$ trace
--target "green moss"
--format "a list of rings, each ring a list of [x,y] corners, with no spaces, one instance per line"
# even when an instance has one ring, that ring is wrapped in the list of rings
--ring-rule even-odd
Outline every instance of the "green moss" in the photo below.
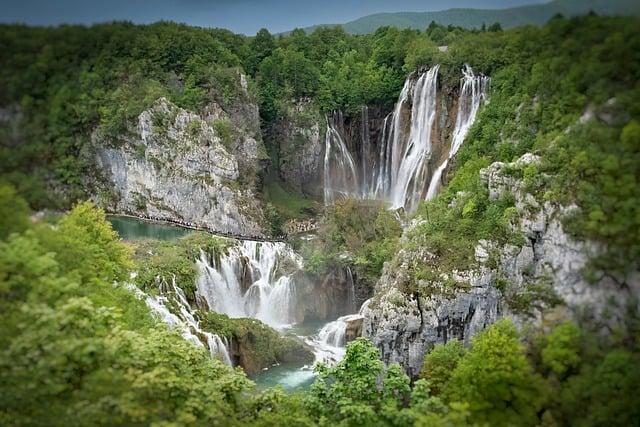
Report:
[[[157,286],[156,277],[161,277],[170,282],[175,275],[177,284],[192,302],[195,298],[196,282],[196,270],[195,261],[201,250],[213,257],[222,255],[235,241],[218,237],[204,232],[195,232],[173,241],[143,240],[132,243],[135,251],[134,259],[138,275],[135,280],[139,287],[147,292],[154,292]]]
[[[303,219],[315,215],[319,207],[317,202],[305,197],[298,192],[291,189],[286,189],[285,184],[271,174],[270,176],[265,177],[263,189],[263,196],[264,200],[271,204],[279,216],[279,220],[283,223],[290,219]]]
[[[213,121],[212,126],[219,138],[220,138],[221,142],[226,149],[232,153],[235,148],[235,137],[231,123],[227,120],[221,119],[217,119]]]
[[[199,119],[195,119],[191,121],[190,121],[188,125],[187,126],[187,132],[192,138],[196,138],[200,135],[202,127],[202,121]]]
[[[214,312],[200,312],[201,328],[209,332],[224,336],[234,341],[239,347],[242,354],[241,360],[245,363],[244,367],[250,374],[276,363],[290,361],[305,361],[309,362],[313,361],[313,356],[298,339],[281,334],[257,319],[247,318],[230,318],[226,315]]]

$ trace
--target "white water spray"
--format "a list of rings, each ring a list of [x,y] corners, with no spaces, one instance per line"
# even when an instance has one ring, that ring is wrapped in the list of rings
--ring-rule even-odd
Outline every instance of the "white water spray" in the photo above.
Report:
[[[435,197],[439,188],[442,175],[447,166],[449,161],[457,152],[461,146],[469,130],[473,124],[481,104],[487,100],[490,83],[490,78],[484,75],[476,76],[468,65],[465,65],[460,83],[460,95],[458,105],[458,110],[450,148],[448,156],[436,170],[433,175],[428,189],[426,199],[429,200]]]
[[[346,146],[343,138],[332,120],[327,119],[327,128],[325,138],[324,173],[324,201],[326,206],[339,199],[349,197],[357,197],[359,193],[358,176],[354,160]]]
[[[155,296],[147,295],[134,285],[127,283],[124,285],[136,294],[140,299],[144,299],[147,305],[157,317],[170,327],[179,330],[184,339],[199,347],[204,346],[198,335],[205,337],[207,346],[212,357],[220,360],[227,365],[232,366],[232,362],[228,350],[229,344],[226,338],[204,331],[200,328],[199,323],[195,318],[182,289],[175,285],[175,276],[170,284],[164,283],[161,286],[161,295]],[[179,315],[171,312],[168,307],[169,297],[173,296],[174,300],[177,304],[179,311]]]
[[[302,260],[289,246],[280,242],[266,242],[244,241],[229,249],[228,253],[212,264],[203,251],[197,262],[199,271],[196,295],[204,299],[211,310],[222,313],[234,318],[245,317],[256,318],[271,326],[280,329],[296,322],[296,299],[295,284],[292,277],[293,271],[301,268]]]
[[[436,85],[439,65],[436,65],[418,79],[413,89],[410,133],[405,141],[400,130],[401,115],[398,108],[398,115],[394,115],[394,131],[392,143],[392,178],[388,198],[394,208],[404,207],[407,211],[412,211],[417,205],[427,181],[428,164],[431,152],[431,135],[436,113]]]

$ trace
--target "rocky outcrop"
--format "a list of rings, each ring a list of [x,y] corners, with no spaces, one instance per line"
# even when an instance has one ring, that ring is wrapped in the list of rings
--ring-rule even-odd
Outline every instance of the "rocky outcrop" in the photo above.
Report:
[[[241,366],[247,375],[253,375],[276,364],[283,363],[312,363],[314,359],[313,349],[296,337],[284,336],[255,319],[228,319],[232,325],[233,333],[230,339],[230,347],[229,352],[234,366]]]
[[[636,304],[640,293],[640,277],[636,272],[622,279],[611,274],[599,273],[593,283],[585,279],[583,270],[590,260],[606,249],[592,242],[577,241],[564,231],[561,220],[573,207],[566,208],[549,203],[540,204],[527,190],[524,181],[507,172],[523,168],[538,161],[536,156],[527,154],[513,164],[495,163],[481,171],[481,177],[487,185],[491,199],[497,199],[509,190],[514,196],[519,220],[512,223],[514,233],[521,233],[523,237],[521,245],[508,244],[501,247],[490,241],[479,241],[475,249],[475,263],[470,269],[463,271],[451,271],[442,275],[440,283],[418,283],[420,295],[407,290],[411,264],[429,260],[432,256],[424,248],[402,249],[391,266],[387,265],[377,287],[375,296],[367,302],[361,311],[364,317],[363,335],[371,338],[380,349],[385,363],[399,362],[414,377],[418,374],[423,362],[424,354],[434,346],[454,338],[467,342],[475,334],[502,317],[511,317],[516,323],[539,322],[552,310],[561,310],[579,320],[588,320],[605,327],[622,320],[629,303]]]
[[[319,197],[322,193],[322,165],[326,125],[320,112],[312,104],[310,100],[293,103],[286,111],[286,114],[275,123],[272,138],[275,145],[279,147],[279,151],[277,168],[280,179],[291,188],[308,196]]]
[[[257,101],[248,89],[248,83],[244,75],[238,75],[239,82],[236,94],[232,97],[233,101],[227,101],[225,97],[216,96],[217,101],[209,103],[203,110],[201,115],[204,120],[222,133],[223,145],[237,158],[239,171],[239,180],[245,185],[253,186],[257,184],[257,175],[263,168],[268,158],[262,139],[262,134],[260,126],[260,116]]]
[[[336,267],[325,274],[319,275],[312,274],[301,271],[295,276],[297,298],[298,322],[305,319],[330,320],[357,311],[357,304],[355,300],[354,279],[349,269]]]
[[[262,210],[250,185],[241,185],[242,168],[232,150],[223,144],[223,138],[230,137],[226,132],[216,128],[216,121],[210,117],[222,117],[222,111],[213,112],[214,107],[210,107],[207,119],[178,107],[162,97],[149,109],[140,114],[134,136],[118,146],[112,146],[96,137],[94,143],[97,148],[97,162],[106,182],[96,194],[97,201],[110,211],[175,222],[200,227],[217,232],[251,236],[263,236],[262,226],[263,222]],[[236,150],[245,151],[242,155],[246,168],[256,167],[258,143],[254,138],[248,136],[242,140],[248,143],[237,144]]]
[[[346,325],[345,336],[345,340],[347,343],[354,340],[362,335],[362,329],[364,317],[358,315],[348,317],[345,321]]]

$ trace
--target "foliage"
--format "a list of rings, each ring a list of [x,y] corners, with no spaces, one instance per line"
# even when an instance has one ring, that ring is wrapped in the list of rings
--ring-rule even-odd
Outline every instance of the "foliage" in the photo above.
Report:
[[[153,320],[146,305],[127,289],[113,284],[113,280],[123,276],[131,267],[128,250],[111,229],[102,212],[84,202],[62,218],[57,225],[39,224],[0,243],[0,309],[3,313],[3,327],[0,333],[0,398],[3,403],[0,412],[0,423],[14,425],[67,425],[71,424],[128,425],[144,425],[163,422],[184,425],[215,422],[221,418],[238,419],[247,402],[240,396],[250,390],[250,383],[245,376],[211,359],[207,352],[192,345]],[[64,240],[64,246],[53,244]]]
[[[320,364],[316,366],[318,377],[310,390],[305,403],[313,418],[320,420],[321,424],[357,426],[358,425],[394,425],[394,420],[401,416],[401,408],[410,391],[409,379],[398,365],[392,365],[385,369],[384,365],[380,360],[380,351],[364,338],[358,338],[347,346],[345,358],[333,368]]]
[[[337,202],[329,208],[318,232],[318,239],[312,242],[312,246],[304,248],[307,262],[307,268],[314,272],[321,272],[333,266],[346,262],[352,263],[358,275],[369,280],[374,281],[381,273],[384,263],[392,258],[397,248],[401,231],[401,226],[394,213],[388,210],[385,205],[379,202],[366,200],[345,199]]]
[[[297,192],[289,188],[285,188],[283,183],[273,176],[266,176],[263,188],[263,198],[273,207],[268,209],[267,214],[269,217],[272,230],[275,235],[281,234],[281,228],[287,220],[294,219],[302,219],[316,213],[317,209],[317,204],[313,201],[303,196]]]
[[[542,361],[544,365],[550,369],[557,375],[562,376],[570,372],[580,364],[580,329],[573,323],[567,322],[556,327],[546,338],[547,344],[542,351]]]
[[[431,350],[425,357],[423,366],[419,376],[422,378],[429,380],[431,394],[438,395],[442,391],[442,387],[448,382],[460,359],[464,356],[465,352],[464,346],[460,341],[453,339],[442,345],[438,345]]]
[[[0,240],[5,240],[11,233],[25,231],[29,226],[29,221],[28,217],[30,210],[28,205],[23,198],[17,196],[16,190],[11,185],[0,185]]]
[[[170,241],[158,240],[144,240],[133,242],[137,275],[135,279],[137,285],[146,292],[157,292],[158,285],[162,279],[170,282],[175,279],[176,284],[184,291],[189,300],[195,301],[196,280],[197,272],[195,261],[200,255],[200,250],[214,258],[222,255],[233,244],[233,240],[221,238],[205,232],[194,232],[175,240]]]

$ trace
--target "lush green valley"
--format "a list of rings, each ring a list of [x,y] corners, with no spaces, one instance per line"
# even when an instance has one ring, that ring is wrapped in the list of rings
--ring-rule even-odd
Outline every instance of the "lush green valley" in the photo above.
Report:
[[[640,337],[637,288],[640,251],[640,27],[637,18],[591,16],[555,18],[542,27],[469,29],[432,23],[424,31],[383,27],[369,34],[352,35],[337,27],[275,36],[263,29],[254,37],[164,22],[146,26],[123,23],[45,28],[0,24],[0,287],[0,425],[123,425],[566,426],[637,425],[640,421]],[[402,116],[402,88],[437,67],[434,141],[444,162],[441,190],[429,201],[422,194],[417,209],[389,209],[389,200],[352,193],[330,203],[308,173],[312,157],[327,168],[332,133],[365,171],[368,159],[361,146],[392,131],[387,122]],[[121,163],[158,187],[168,175],[184,195],[213,187],[203,198],[221,212],[239,199],[239,228],[255,217],[260,240],[208,226],[224,223],[226,217],[212,216],[201,222],[178,213],[176,204],[196,213],[199,207],[188,198],[173,201],[176,191],[135,193],[133,208],[111,203],[121,179],[108,177],[105,158],[119,165],[119,152],[129,155]],[[449,150],[462,92],[461,72],[466,63],[492,83],[457,152]],[[292,323],[337,319],[345,323],[344,356],[327,362],[314,358],[316,340],[288,331]],[[120,239],[104,211],[172,222],[202,231],[170,233],[168,239]],[[279,387],[262,390],[248,376],[281,364],[315,362],[315,380],[309,388],[290,393]],[[275,301],[293,305],[260,312],[251,305],[271,286]],[[226,301],[232,283],[244,292],[241,305]],[[196,166],[195,179],[185,172],[203,156],[212,162]],[[213,352],[212,338],[225,351]],[[358,324],[346,316],[359,311]],[[184,161],[173,154],[188,151]]]

